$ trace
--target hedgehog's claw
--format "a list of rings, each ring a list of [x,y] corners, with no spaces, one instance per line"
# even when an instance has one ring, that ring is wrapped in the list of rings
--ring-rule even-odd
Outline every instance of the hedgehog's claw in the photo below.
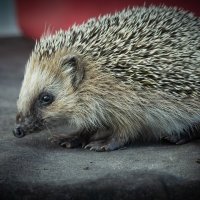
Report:
[[[88,149],[92,151],[96,151],[100,152],[103,151],[101,148],[103,144],[102,145],[103,141],[101,140],[97,141],[93,141],[87,144],[87,145],[83,148]]]

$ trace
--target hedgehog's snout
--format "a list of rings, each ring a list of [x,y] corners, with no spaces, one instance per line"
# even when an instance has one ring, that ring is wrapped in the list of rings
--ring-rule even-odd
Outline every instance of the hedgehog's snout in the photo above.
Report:
[[[15,137],[20,138],[24,137],[25,136],[25,132],[23,128],[20,124],[20,123],[24,122],[24,118],[23,118],[21,113],[18,113],[16,116],[16,127],[13,129],[13,133]]]
[[[44,121],[40,118],[36,116],[32,115],[25,115],[21,113],[18,113],[16,116],[16,122],[14,130],[13,128],[13,133],[15,137],[20,138],[21,138],[32,133],[38,132],[44,129]]]
[[[20,138],[24,137],[25,135],[25,133],[23,129],[21,128],[23,127],[18,126],[17,127],[13,129],[13,133],[15,137]]]

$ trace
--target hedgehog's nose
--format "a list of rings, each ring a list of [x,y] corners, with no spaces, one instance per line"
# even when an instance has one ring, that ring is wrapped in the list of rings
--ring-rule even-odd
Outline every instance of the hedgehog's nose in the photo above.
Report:
[[[17,127],[13,129],[13,133],[15,137],[20,138],[24,137],[25,135],[25,133],[23,129],[19,126],[17,126]]]

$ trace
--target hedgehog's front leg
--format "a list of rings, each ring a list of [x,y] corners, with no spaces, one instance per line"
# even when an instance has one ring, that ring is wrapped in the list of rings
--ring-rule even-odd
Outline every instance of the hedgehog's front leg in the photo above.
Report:
[[[111,151],[116,150],[123,147],[126,143],[122,138],[118,139],[117,134],[113,134],[112,130],[107,129],[101,130],[101,129],[90,131],[84,129],[84,130],[72,134],[64,135],[56,135],[50,138],[50,142],[60,145],[61,147],[70,148],[76,148],[80,147],[91,150],[98,151]]]
[[[79,147],[81,146],[81,142],[80,138],[76,135],[67,135],[69,136],[63,135],[56,135],[48,139],[51,141],[51,142],[59,145],[66,148],[74,148]]]
[[[69,148],[74,148],[81,147],[85,146],[88,142],[89,139],[88,134],[85,133],[85,130],[84,130],[74,133],[66,135],[55,135],[49,139],[51,142],[59,145],[62,147]]]
[[[110,137],[112,138],[108,138],[100,140],[92,141],[87,144],[84,148],[87,149],[95,151],[100,151],[98,152],[105,151],[111,151],[119,149],[123,147],[124,147],[125,143],[124,143],[116,138],[114,137]]]
[[[90,138],[90,142],[83,148],[96,151],[111,151],[119,149],[123,147],[127,143],[126,140],[122,140],[124,139],[120,137],[116,134],[112,134],[114,133],[110,130],[99,130]]]

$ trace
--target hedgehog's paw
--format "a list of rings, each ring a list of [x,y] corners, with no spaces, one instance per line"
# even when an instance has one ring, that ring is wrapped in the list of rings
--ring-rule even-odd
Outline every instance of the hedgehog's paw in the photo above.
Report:
[[[190,142],[193,138],[186,134],[184,135],[179,135],[173,134],[175,135],[169,135],[162,138],[163,141],[165,141],[169,142],[173,144],[178,144],[176,145],[184,144]]]
[[[67,136],[58,135],[51,137],[49,140],[53,143],[60,145],[62,147],[69,148],[73,148],[80,147],[82,144],[80,138],[76,136]]]
[[[111,140],[105,139],[107,140],[102,140],[92,141],[85,146],[84,148],[87,149],[99,152],[106,151],[111,151],[119,149],[123,147],[124,145],[124,143],[118,142],[116,139],[112,138]]]
[[[95,151],[99,151],[99,152],[104,150],[102,150],[103,142],[102,140],[97,140],[99,141],[93,141],[88,143],[84,148],[87,149],[91,150],[92,152],[92,150]]]

